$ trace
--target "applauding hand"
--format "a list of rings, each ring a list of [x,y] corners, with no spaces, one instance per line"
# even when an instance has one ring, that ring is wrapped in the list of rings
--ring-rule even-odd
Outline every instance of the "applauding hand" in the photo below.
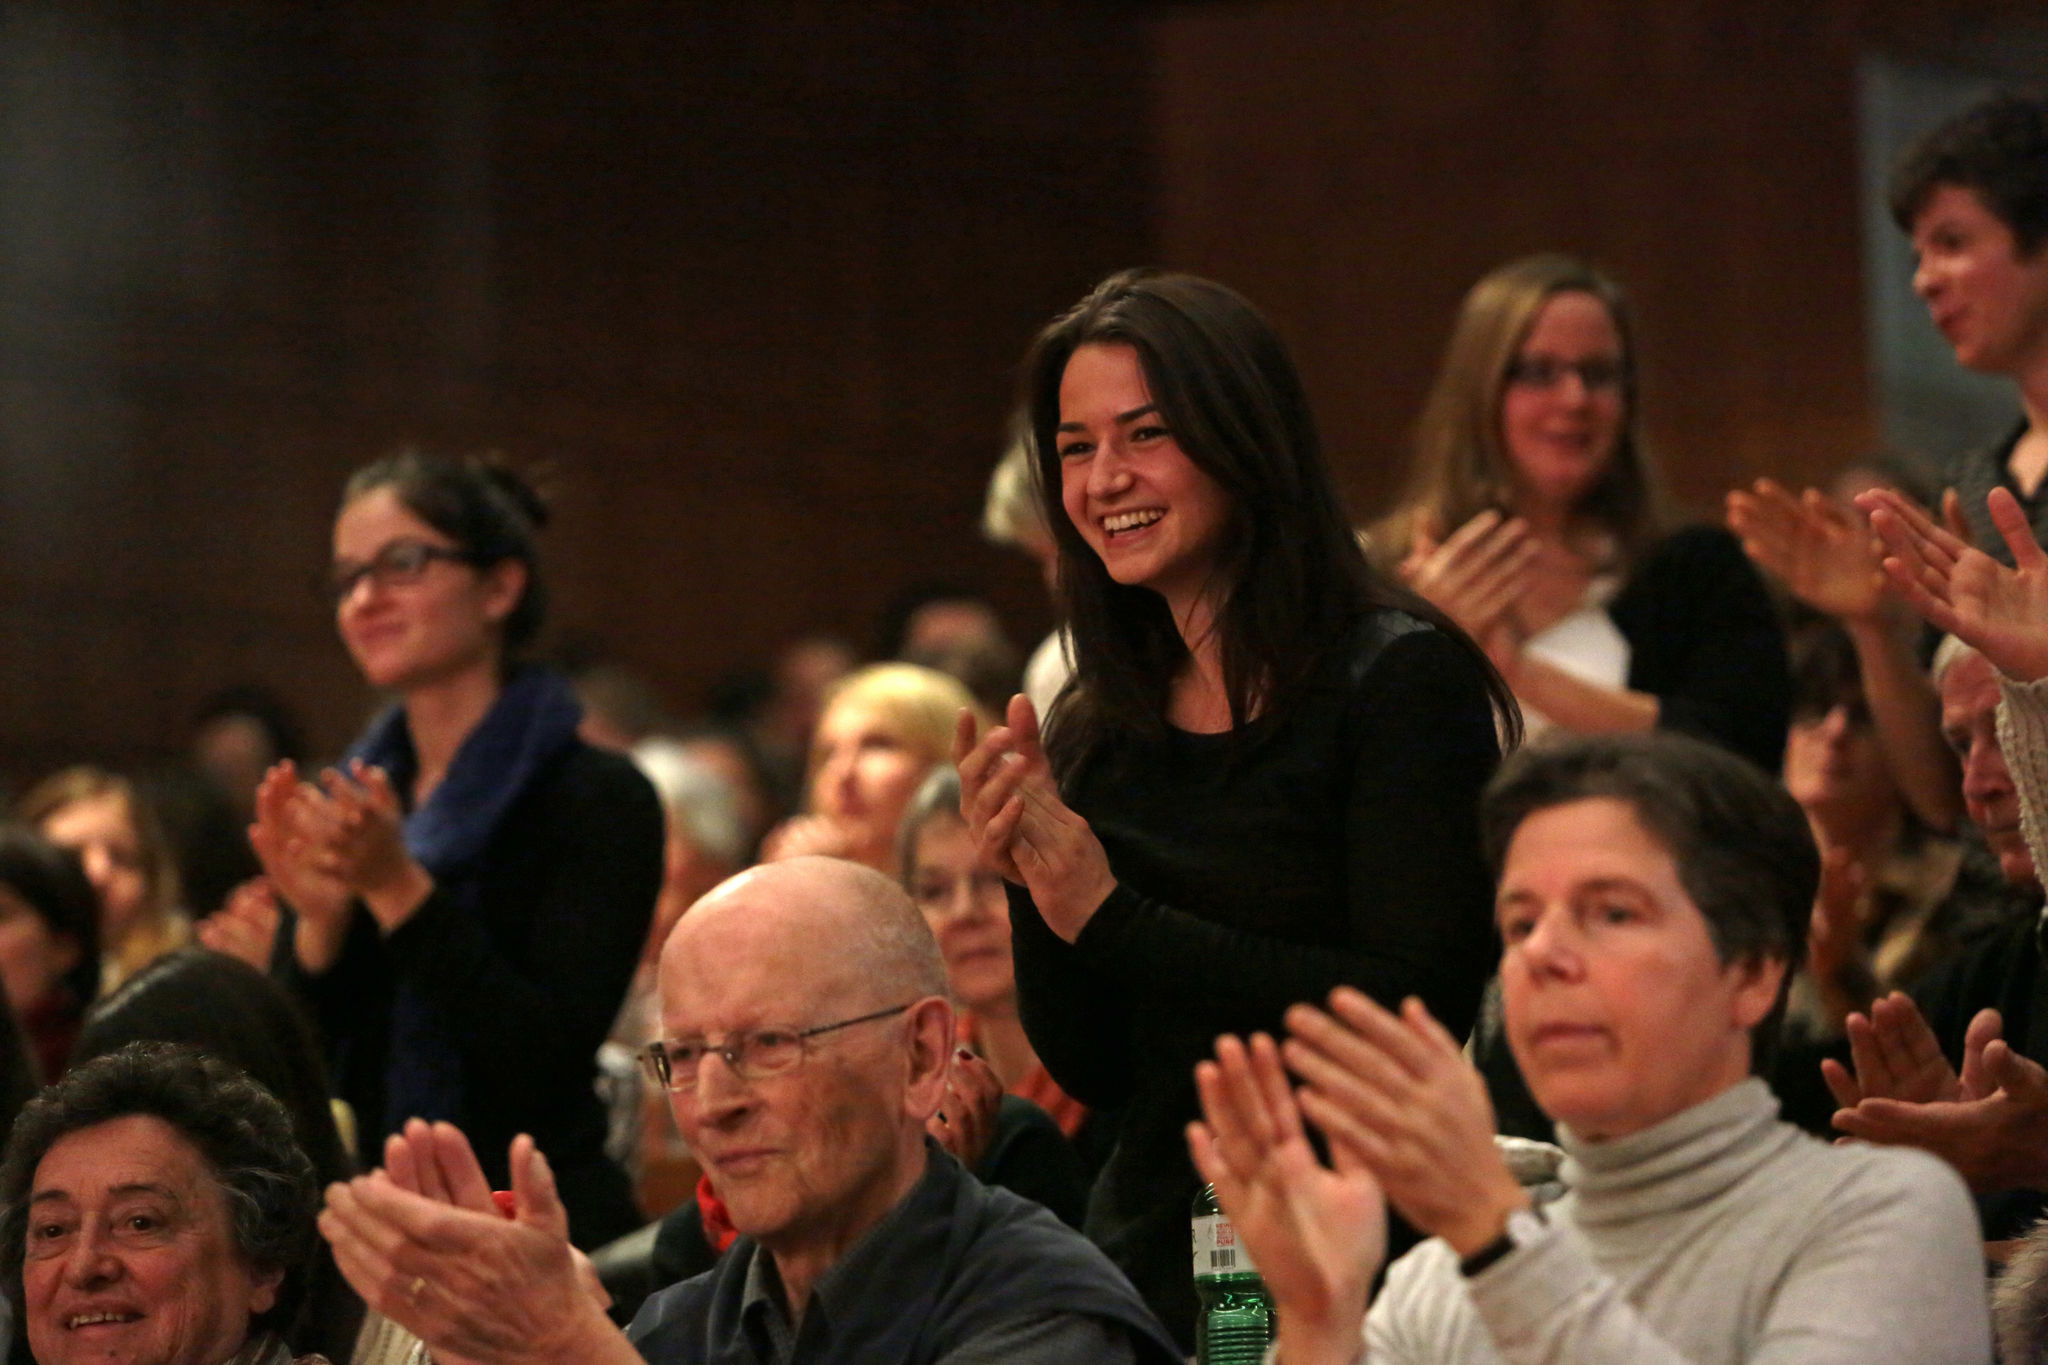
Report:
[[[1195,1074],[1205,1121],[1189,1125],[1188,1140],[1197,1170],[1216,1187],[1217,1197],[1276,1300],[1282,1357],[1291,1365],[1354,1361],[1372,1279],[1386,1255],[1384,1198],[1372,1174],[1348,1146],[1332,1146],[1334,1168],[1321,1165],[1309,1144],[1274,1041],[1261,1033],[1247,1046],[1232,1036],[1218,1040],[1216,1061],[1199,1063]]]
[[[1029,700],[1020,694],[1011,698],[1006,725],[992,728],[976,742],[973,714],[963,711],[956,731],[954,753],[962,784],[962,812],[984,867],[1027,887],[1043,920],[1062,940],[1072,943],[1117,885],[1105,853],[1087,822],[1069,808],[1061,797],[1042,749],[1036,715]]]
[[[237,885],[216,912],[198,921],[194,929],[204,947],[239,960],[260,971],[268,972],[282,916],[277,897],[266,878],[258,876]]]
[[[1331,993],[1328,1013],[1303,1004],[1288,1011],[1287,1064],[1306,1084],[1300,1097],[1303,1113],[1338,1146],[1348,1147],[1375,1176],[1391,1203],[1422,1232],[1442,1237],[1462,1256],[1474,1253],[1498,1236],[1509,1214],[1530,1202],[1494,1144],[1495,1121],[1483,1080],[1463,1055],[1458,1043],[1412,996],[1395,1016],[1353,988],[1341,987]]]
[[[313,837],[303,828],[296,814],[302,793],[310,789],[288,760],[268,769],[255,794],[255,819],[247,833],[270,887],[298,915],[293,949],[302,968],[317,975],[331,967],[342,951],[354,895],[330,859],[325,858]]]
[[[1884,604],[1884,581],[1879,542],[1853,511],[1814,488],[1797,497],[1771,479],[1759,479],[1750,491],[1736,490],[1727,496],[1727,521],[1754,562],[1783,581],[1790,592],[1807,606],[1848,622],[1875,617]]]
[[[1992,490],[1986,507],[2018,566],[2009,569],[1933,520],[1911,503],[1890,490],[1875,490],[1858,496],[1888,552],[1883,565],[1899,592],[1933,625],[1977,648],[2000,672],[2023,682],[2048,677],[2048,556],[2036,541],[2019,503],[2007,489]]]
[[[323,773],[318,787],[302,783],[292,803],[292,819],[313,843],[315,864],[335,877],[364,902],[381,927],[388,932],[409,919],[433,890],[432,877],[414,860],[404,844],[400,803],[384,771],[358,759],[351,762],[347,776],[331,768]]]
[[[1490,509],[1476,515],[1439,543],[1432,526],[1416,525],[1410,552],[1397,568],[1401,578],[1414,590],[1435,605],[1476,640],[1488,641],[1498,634],[1524,586],[1524,575],[1541,550],[1523,522]]]

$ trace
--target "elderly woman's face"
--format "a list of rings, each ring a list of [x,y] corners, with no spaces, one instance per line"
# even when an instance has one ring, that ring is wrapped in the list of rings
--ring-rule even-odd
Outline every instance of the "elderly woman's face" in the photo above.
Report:
[[[220,1365],[247,1337],[252,1316],[273,1306],[281,1273],[259,1273],[246,1264],[236,1245],[224,1191],[197,1149],[164,1120],[137,1114],[72,1132],[53,1145],[38,1165],[31,1189],[25,1246],[24,1283],[28,1340],[41,1365]]]
[[[1749,1032],[1774,1005],[1783,968],[1777,963],[1721,963],[1704,917],[1685,889],[1672,855],[1622,800],[1602,796],[1538,810],[1518,826],[1505,856],[1496,905],[1504,946],[1500,975],[1509,1044],[1540,1107],[1585,1140],[1618,1137],[1654,1125],[1722,1092],[1749,1074]]]
[[[927,820],[917,832],[907,888],[935,934],[945,962],[950,993],[958,1004],[975,1010],[1015,1010],[1016,987],[1007,899],[1002,878],[977,866],[976,847],[964,821],[943,811]]]

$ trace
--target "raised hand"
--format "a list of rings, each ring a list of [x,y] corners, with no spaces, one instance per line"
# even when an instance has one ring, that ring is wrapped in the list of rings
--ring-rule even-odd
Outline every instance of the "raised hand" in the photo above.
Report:
[[[400,802],[383,770],[355,759],[346,776],[332,768],[322,773],[318,788],[303,783],[293,797],[292,818],[313,845],[315,861],[360,897],[386,931],[407,920],[433,889],[432,877],[413,859],[404,842]]]
[[[1986,505],[2017,566],[2009,569],[1927,515],[1909,501],[1886,489],[1860,494],[1856,502],[1866,510],[1888,553],[1882,565],[1900,594],[1936,628],[1955,635],[1980,650],[2005,675],[2026,682],[2048,676],[2048,561],[2015,497],[2001,487],[1990,492]]]
[[[2048,1070],[2014,1050],[2001,1036],[1997,1011],[1985,1010],[1971,1024],[1963,1076],[1952,1098],[1916,1103],[1905,1099],[1870,1097],[1834,1116],[1834,1126],[1850,1136],[1880,1144],[1917,1146],[1945,1159],[1980,1194],[2018,1188],[2048,1189]]]
[[[1780,579],[1795,597],[1814,609],[1847,621],[1877,616],[1884,602],[1884,577],[1879,543],[1865,524],[1850,509],[1814,488],[1797,496],[1770,479],[1758,479],[1750,491],[1736,490],[1727,496],[1727,520],[1751,560]]]
[[[993,1136],[1004,1091],[1000,1081],[985,1061],[966,1049],[957,1049],[950,1065],[942,1108],[927,1121],[927,1131],[968,1170],[976,1170]]]
[[[782,821],[763,838],[759,856],[762,863],[778,861],[800,856],[850,857],[857,844],[854,832],[839,820],[823,815],[798,815]]]
[[[1840,1025],[1850,1013],[1869,1004],[1867,992],[1875,989],[1866,983],[1858,985],[1858,978],[1868,978],[1861,968],[1860,949],[1869,909],[1866,897],[1867,873],[1846,848],[1829,848],[1823,852],[1820,882],[1809,925],[1807,966],[1826,1011]]]
[[[1301,1004],[1288,1011],[1287,1066],[1306,1083],[1300,1097],[1302,1112],[1339,1147],[1350,1149],[1370,1169],[1394,1207],[1423,1232],[1442,1237],[1463,1256],[1496,1238],[1510,1213],[1530,1202],[1494,1144],[1495,1120],[1483,1081],[1449,1033],[1412,996],[1395,1016],[1352,987],[1332,991],[1329,1013]]]
[[[1849,1111],[1868,1098],[1880,1098],[1918,1103],[1963,1099],[1963,1080],[1943,1057],[1936,1037],[1915,1004],[1902,992],[1895,992],[1873,1002],[1868,1014],[1852,1013],[1845,1022],[1851,1048],[1853,1071],[1831,1058],[1822,1062],[1823,1075],[1837,1103]],[[1982,1013],[1971,1025],[1970,1034],[1980,1051],[1983,1043],[1977,1038],[1985,1017]],[[1997,1012],[1987,1011],[1994,1022]]]
[[[352,890],[302,826],[298,817],[303,794],[310,790],[289,760],[268,769],[255,794],[255,819],[247,833],[272,890],[289,905],[298,917],[294,940],[294,953],[304,970],[317,974],[329,969],[341,952],[354,900]]]
[[[639,1359],[590,1296],[564,1234],[567,1224],[551,1171],[529,1137],[521,1136],[512,1145],[513,1214],[462,1206],[407,1188],[385,1170],[329,1187],[319,1225],[344,1276],[369,1305],[421,1338],[445,1365],[549,1365],[560,1360],[627,1363]],[[431,1158],[413,1152],[412,1178],[444,1159],[437,1138]]]
[[[264,876],[249,879],[234,888],[217,911],[195,924],[195,933],[203,947],[237,959],[260,971],[268,972],[283,916],[275,893]]]
[[[1029,700],[1020,693],[1010,700],[1006,725],[992,728],[977,744],[972,743],[972,717],[963,716],[954,746],[962,782],[962,811],[984,866],[1026,886],[1046,924],[1065,941],[1073,942],[1117,884],[1107,857],[1090,826],[1062,800],[1041,746],[1036,714]]]
[[[1490,509],[1476,515],[1439,544],[1426,527],[1416,526],[1410,553],[1397,569],[1407,584],[1449,616],[1474,639],[1485,640],[1492,636],[1521,593],[1525,573],[1541,550],[1523,522]]]
[[[1321,1165],[1309,1144],[1273,1039],[1260,1033],[1247,1046],[1232,1036],[1218,1040],[1216,1060],[1201,1062],[1194,1072],[1205,1120],[1188,1126],[1189,1147],[1198,1172],[1215,1186],[1218,1198],[1276,1300],[1282,1356],[1291,1365],[1353,1361],[1360,1349],[1360,1331],[1373,1277],[1386,1256],[1384,1198],[1371,1172],[1345,1147],[1333,1148],[1334,1168]]]

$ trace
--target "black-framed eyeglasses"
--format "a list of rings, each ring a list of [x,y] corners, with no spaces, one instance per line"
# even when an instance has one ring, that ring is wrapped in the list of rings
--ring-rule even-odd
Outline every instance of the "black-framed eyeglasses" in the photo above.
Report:
[[[433,562],[442,561],[474,564],[478,561],[473,553],[465,549],[403,538],[386,544],[367,562],[336,561],[322,584],[323,593],[337,605],[351,596],[360,582],[367,578],[384,588],[407,586],[418,583]]]
[[[1575,362],[1538,356],[1512,360],[1506,372],[1507,383],[1548,392],[1560,385],[1568,374],[1576,374],[1587,392],[1614,392],[1620,389],[1624,375],[1624,367],[1617,359],[1593,358]]]
[[[701,1063],[708,1055],[718,1054],[740,1079],[751,1081],[796,1067],[804,1058],[809,1040],[853,1026],[898,1015],[911,1008],[915,1001],[867,1014],[802,1030],[771,1029],[731,1032],[720,1045],[699,1037],[655,1042],[642,1049],[641,1060],[652,1079],[666,1090],[682,1090],[695,1084]]]

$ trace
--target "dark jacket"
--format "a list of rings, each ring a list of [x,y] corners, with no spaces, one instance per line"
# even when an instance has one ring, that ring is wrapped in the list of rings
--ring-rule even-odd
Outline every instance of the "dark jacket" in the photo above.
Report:
[[[1679,529],[1652,547],[1607,609],[1631,649],[1627,687],[1657,697],[1660,726],[1711,741],[1744,756],[1774,775],[1780,770],[1792,702],[1792,687],[1782,625],[1763,581],[1728,531],[1704,525]]]
[[[800,1325],[793,1361],[808,1365],[930,1365],[987,1332],[1026,1319],[1059,1313],[1090,1317],[1122,1327],[1141,1362],[1169,1365],[1182,1358],[1130,1286],[1098,1249],[1038,1205],[981,1183],[934,1144],[927,1142],[928,1168],[914,1189],[819,1282]],[[634,1344],[652,1365],[753,1365],[762,1358],[753,1346],[746,1309],[749,1273],[762,1250],[749,1238],[741,1238],[713,1270],[651,1297],[628,1330]]]
[[[456,1112],[437,1114],[464,1129],[494,1187],[508,1188],[507,1150],[515,1134],[530,1133],[555,1170],[577,1245],[597,1246],[641,1224],[625,1174],[603,1154],[607,1117],[593,1089],[596,1051],[608,1033],[641,952],[662,874],[665,823],[654,790],[629,760],[573,740],[537,770],[506,811],[461,885],[444,879],[415,914],[387,937],[359,907],[341,957],[325,975],[297,978],[323,1030],[338,1091],[354,1108],[366,1165],[381,1164],[381,1140],[404,1116],[386,1115],[396,1000],[402,983],[431,1009],[431,1024],[453,1061],[458,1097]]]

